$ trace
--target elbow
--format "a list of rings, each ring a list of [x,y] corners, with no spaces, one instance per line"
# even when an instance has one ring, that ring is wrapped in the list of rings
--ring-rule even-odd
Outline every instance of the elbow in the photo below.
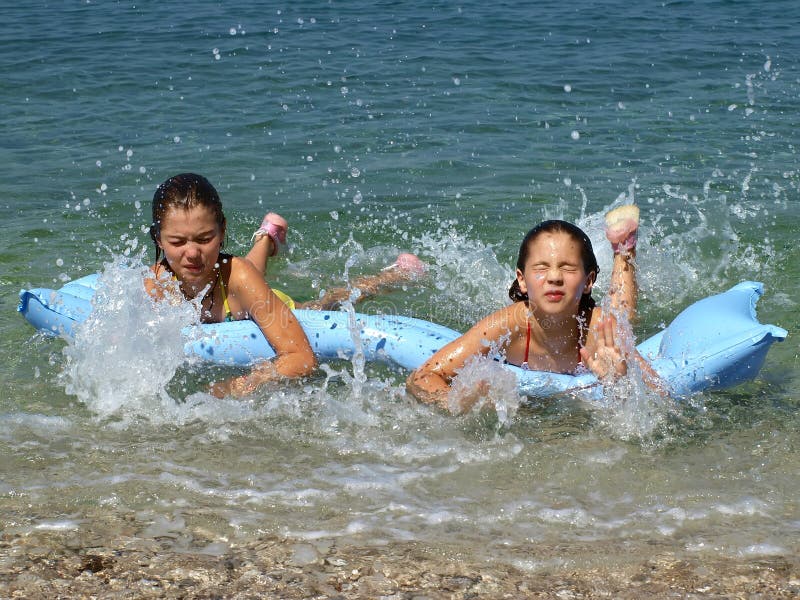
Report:
[[[306,351],[300,352],[293,362],[296,365],[294,377],[300,378],[310,376],[316,369],[318,365],[316,357],[310,347]]]
[[[299,377],[306,377],[311,375],[318,367],[318,363],[316,357],[313,352],[309,352],[304,358],[301,365],[301,372]]]
[[[417,389],[416,378],[419,371],[413,370],[409,375],[406,380],[406,391],[413,396],[417,397],[416,391]]]
[[[278,356],[274,363],[274,368],[280,376],[290,379],[295,379],[309,376],[314,372],[317,367],[317,360],[310,348],[307,352],[303,351],[283,354]]]

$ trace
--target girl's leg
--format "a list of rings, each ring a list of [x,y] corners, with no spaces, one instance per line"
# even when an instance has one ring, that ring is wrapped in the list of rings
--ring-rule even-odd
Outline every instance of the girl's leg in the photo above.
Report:
[[[321,310],[332,310],[338,308],[342,303],[351,297],[353,289],[358,289],[361,293],[355,301],[357,303],[385,292],[403,283],[414,281],[425,272],[426,266],[416,255],[405,253],[399,255],[395,263],[385,268],[379,274],[361,277],[355,280],[350,288],[336,288],[327,291],[320,299],[298,304],[297,308]]]
[[[611,243],[614,254],[609,294],[611,301],[612,312],[626,316],[629,321],[635,320],[638,295],[638,288],[635,269],[635,258],[637,237],[639,221],[639,209],[634,205],[626,205],[613,210],[606,215],[606,235]]]
[[[606,235],[611,243],[614,252],[611,278],[608,296],[610,303],[609,309],[593,313],[585,345],[580,350],[581,359],[584,365],[602,379],[613,378],[623,375],[627,372],[629,356],[642,363],[635,349],[630,324],[635,319],[638,294],[635,269],[635,251],[639,212],[636,206],[630,205],[617,208],[606,215]]]
[[[253,244],[251,249],[248,253],[245,258],[260,271],[265,274],[267,266],[268,258],[276,255],[280,245],[286,244],[286,235],[288,227],[287,221],[282,217],[274,213],[268,213],[264,218],[260,227],[253,235]]]

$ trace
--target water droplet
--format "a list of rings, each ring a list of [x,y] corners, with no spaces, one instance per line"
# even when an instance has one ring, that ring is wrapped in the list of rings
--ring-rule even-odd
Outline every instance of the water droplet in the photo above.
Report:
[[[572,92],[572,88],[570,84],[565,84],[563,87],[564,91],[568,93]]]
[[[580,134],[577,130],[573,130],[570,135],[570,136],[573,140],[577,140],[580,138]]]

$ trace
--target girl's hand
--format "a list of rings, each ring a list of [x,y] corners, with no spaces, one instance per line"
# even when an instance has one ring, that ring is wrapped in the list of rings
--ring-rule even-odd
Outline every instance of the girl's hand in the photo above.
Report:
[[[617,342],[615,333],[617,326],[616,320],[611,316],[603,316],[597,328],[592,330],[589,335],[585,346],[580,351],[582,363],[601,379],[615,378],[627,374],[627,364],[623,353]]]
[[[488,381],[484,380],[480,380],[474,387],[465,392],[453,394],[453,390],[448,394],[447,405],[447,409],[455,414],[465,414],[470,411],[481,398],[486,398],[481,410],[494,409],[494,404],[492,400],[487,398],[490,390],[490,385]]]
[[[224,381],[216,382],[210,386],[209,393],[218,398],[222,398],[227,396],[238,397],[242,397],[253,393],[260,386],[268,382],[283,379],[272,361],[266,361],[254,367],[250,373]]]
[[[209,393],[218,398],[223,398],[227,396],[238,397],[242,397],[254,391],[257,386],[252,383],[249,375],[244,375],[230,380],[215,382],[210,386]]]

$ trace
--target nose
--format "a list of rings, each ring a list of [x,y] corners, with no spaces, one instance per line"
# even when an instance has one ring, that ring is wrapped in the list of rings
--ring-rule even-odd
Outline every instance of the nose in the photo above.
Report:
[[[200,248],[197,244],[189,243],[186,249],[186,255],[190,258],[198,258],[201,254]]]
[[[561,269],[556,266],[551,266],[547,271],[547,280],[550,282],[560,282],[562,279],[562,273]]]

